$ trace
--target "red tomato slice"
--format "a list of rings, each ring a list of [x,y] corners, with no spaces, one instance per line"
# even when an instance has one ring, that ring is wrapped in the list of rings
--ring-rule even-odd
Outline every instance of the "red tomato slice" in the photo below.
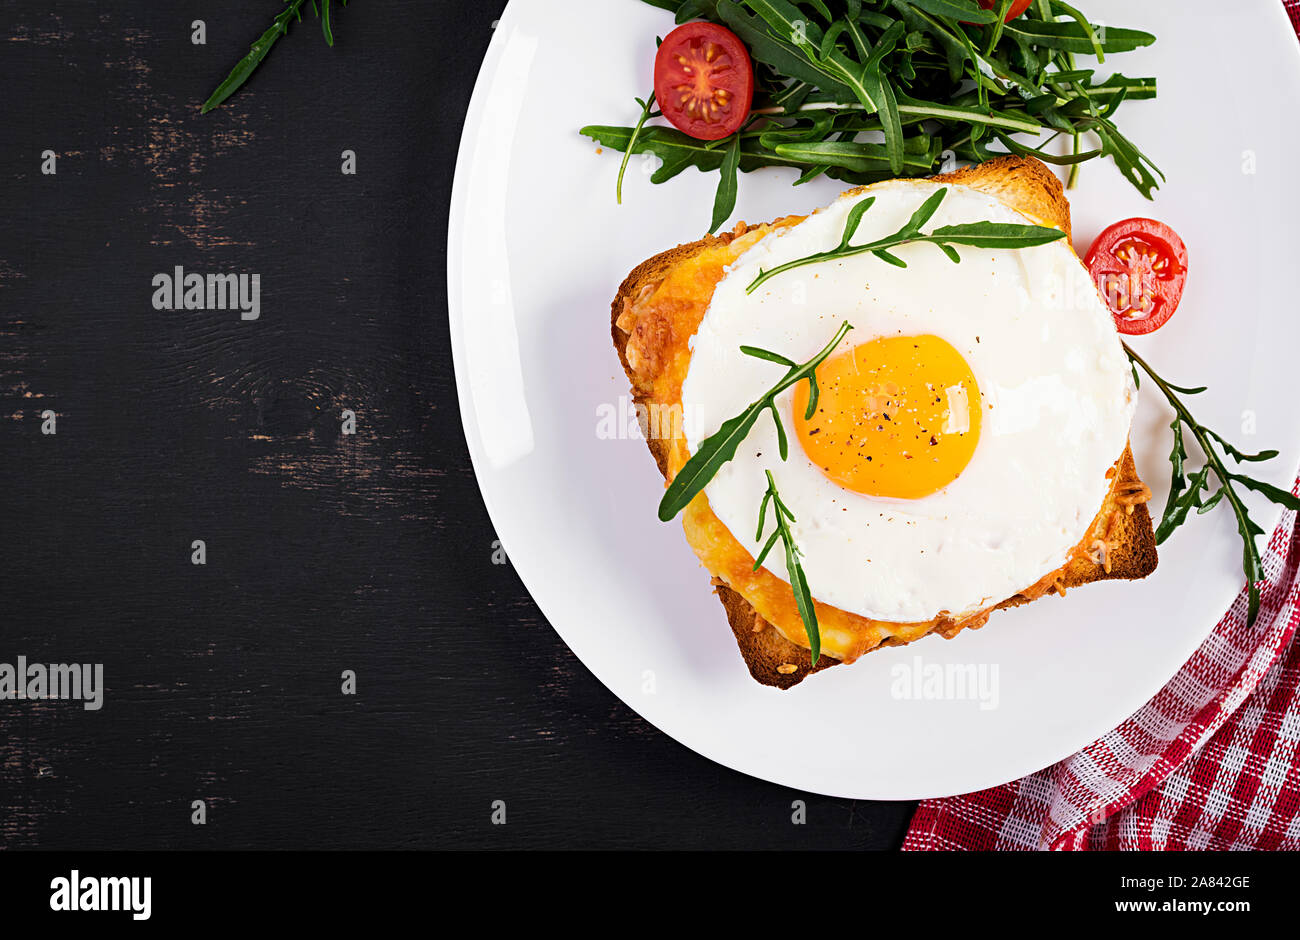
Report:
[[[1014,0],[1009,9],[1005,17],[1004,22],[1008,22],[1024,13],[1028,9],[1033,0]],[[979,0],[980,7],[987,10],[993,10],[997,8],[999,0]]]
[[[665,37],[658,49],[654,69],[654,90],[659,109],[671,124],[697,140],[718,140],[731,135],[743,125],[749,114],[754,92],[754,74],[751,59],[741,39],[726,28],[707,22],[691,22],[678,27]]]
[[[1188,261],[1186,248],[1182,240],[1172,228],[1158,221],[1142,218],[1133,218],[1116,223],[1102,232],[1091,246],[1085,261],[1121,333],[1133,335],[1150,333],[1162,326],[1172,316],[1180,301],[1187,275]]]

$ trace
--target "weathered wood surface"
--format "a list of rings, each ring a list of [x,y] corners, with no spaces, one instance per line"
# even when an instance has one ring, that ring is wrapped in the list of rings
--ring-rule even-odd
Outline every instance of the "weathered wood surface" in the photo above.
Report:
[[[66,702],[0,702],[0,848],[321,847],[888,847],[898,844],[909,806],[859,803],[798,794],[712,765],[649,727],[592,678],[548,627],[510,567],[492,564],[493,529],[480,501],[460,427],[448,340],[444,280],[447,203],[464,110],[501,1],[375,3],[359,0],[335,14],[336,48],[328,49],[311,17],[279,44],[243,92],[203,118],[197,107],[279,8],[274,0],[38,4],[0,1],[0,638],[0,661],[103,662],[108,690],[101,712]],[[150,279],[179,265],[194,271],[261,274],[261,319],[242,323],[237,311],[155,311]],[[791,825],[791,800],[807,799],[808,825]],[[342,670],[357,671],[359,695],[340,695]],[[508,825],[490,825],[490,804],[507,802]],[[208,801],[207,825],[190,824],[194,799]],[[356,411],[356,436],[340,434],[341,410]],[[340,173],[342,150],[357,151],[357,175]],[[207,45],[191,45],[192,20],[206,20]],[[206,541],[207,565],[191,565],[192,540]],[[57,174],[41,173],[42,151],[57,153]],[[40,433],[45,409],[57,413],[57,434]]]

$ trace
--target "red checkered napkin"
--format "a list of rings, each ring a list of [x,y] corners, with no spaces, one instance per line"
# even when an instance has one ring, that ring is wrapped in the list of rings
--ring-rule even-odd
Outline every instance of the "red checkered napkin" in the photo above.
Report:
[[[1114,850],[1251,849],[1300,850],[1300,641],[1292,640],[1300,621],[1300,530],[1295,513],[1287,511],[1272,536],[1262,562],[1266,579],[1259,620],[1247,630],[1245,590],[1192,658],[1155,697],[1120,726],[1062,762],[1021,780],[977,793],[921,802],[902,847],[906,850],[968,850],[1097,849]],[[1300,0],[1283,0],[1294,26],[1300,34]]]

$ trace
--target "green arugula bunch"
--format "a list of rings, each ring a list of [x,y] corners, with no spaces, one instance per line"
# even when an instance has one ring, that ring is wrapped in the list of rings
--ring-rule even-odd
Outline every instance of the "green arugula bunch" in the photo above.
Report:
[[[1075,54],[1094,55],[1098,60],[1154,43],[1151,33],[1094,24],[1063,0],[1035,0],[1027,12],[1009,23],[1001,21],[1011,0],[1000,0],[998,11],[983,10],[972,0],[644,0],[675,13],[678,23],[699,17],[728,27],[745,42],[756,65],[755,101],[748,121],[735,134],[717,141],[699,141],[671,127],[646,123],[658,115],[652,97],[637,100],[642,116],[634,126],[586,126],[580,133],[623,153],[652,153],[663,162],[650,179],[661,184],[691,166],[721,173],[710,230],[715,232],[734,210],[738,174],[769,166],[795,167],[801,173],[796,185],[823,175],[855,186],[897,177],[919,177],[938,173],[946,155],[978,163],[1005,154],[1029,155],[1073,169],[1096,157],[1109,156],[1139,191],[1149,199],[1163,177],[1147,156],[1116,128],[1113,118],[1123,101],[1156,97],[1156,79],[1113,75],[1099,80],[1094,69],[1077,67]],[[1071,154],[1058,157],[1044,148],[1061,135],[1072,141]],[[1015,140],[1014,135],[1052,136],[1033,145]],[[1081,139],[1090,132],[1099,145],[1082,151]]]

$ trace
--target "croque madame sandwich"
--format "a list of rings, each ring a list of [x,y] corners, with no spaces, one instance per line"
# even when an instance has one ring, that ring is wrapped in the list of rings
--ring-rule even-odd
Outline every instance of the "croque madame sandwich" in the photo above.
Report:
[[[1005,158],[941,177],[885,182],[847,192],[826,209],[699,240],[650,258],[626,277],[612,306],[612,338],[638,404],[652,415],[681,415],[669,432],[646,437],[668,486],[659,517],[681,517],[687,540],[710,575],[749,670],[758,682],[787,689],[813,672],[934,633],[947,637],[983,626],[992,612],[1097,580],[1143,578],[1156,567],[1155,537],[1127,440],[1137,391],[1111,316],[1070,244],[1070,208],[1056,177],[1035,160]]]

